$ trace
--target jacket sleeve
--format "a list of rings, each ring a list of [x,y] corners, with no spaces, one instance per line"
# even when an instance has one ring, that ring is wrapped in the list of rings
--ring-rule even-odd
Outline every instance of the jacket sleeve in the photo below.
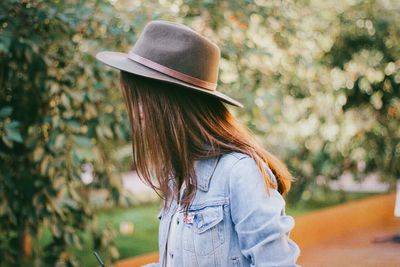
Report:
[[[231,210],[231,214],[239,242],[240,249],[243,255],[251,261],[251,266],[297,266],[296,261],[300,254],[300,249],[296,243],[289,237],[290,232],[294,226],[294,218],[285,214],[285,201],[282,196],[277,190],[270,188],[268,194],[265,181],[253,158],[246,156],[235,163],[230,172],[229,183]],[[273,182],[276,182],[276,178],[266,164],[265,167],[267,171],[272,176]]]

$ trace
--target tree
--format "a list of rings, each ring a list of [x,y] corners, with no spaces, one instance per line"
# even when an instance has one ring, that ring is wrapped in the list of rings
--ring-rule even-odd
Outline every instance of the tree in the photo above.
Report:
[[[51,242],[43,251],[37,246],[33,252],[37,265],[62,266],[78,265],[78,261],[68,251],[68,246],[81,247],[83,231],[91,231],[95,249],[107,248],[113,258],[118,256],[115,248],[112,244],[112,232],[97,233],[92,224],[95,219],[93,208],[89,205],[87,193],[94,188],[105,188],[110,192],[108,201],[118,203],[121,198],[120,182],[111,158],[108,154],[110,145],[127,140],[129,131],[120,107],[113,104],[117,93],[115,80],[109,79],[112,83],[101,80],[103,67],[96,63],[90,51],[99,37],[118,38],[122,31],[117,28],[114,20],[91,16],[100,10],[104,13],[112,7],[105,1],[90,2],[76,1],[3,1],[0,5],[0,138],[0,248],[1,266],[23,265],[23,248],[29,235],[38,240],[43,225],[51,231]],[[81,165],[88,162],[94,166],[95,183],[87,186],[81,180]]]
[[[400,134],[399,129],[400,117],[400,48],[396,45],[400,40],[400,20],[398,14],[400,7],[391,2],[371,1],[360,2],[344,11],[338,18],[341,28],[330,51],[325,56],[325,61],[337,75],[342,77],[341,82],[337,85],[339,93],[347,97],[343,107],[345,115],[354,119],[354,124],[358,124],[358,129],[347,149],[349,155],[348,164],[354,173],[366,173],[377,170],[388,182],[400,177]]]

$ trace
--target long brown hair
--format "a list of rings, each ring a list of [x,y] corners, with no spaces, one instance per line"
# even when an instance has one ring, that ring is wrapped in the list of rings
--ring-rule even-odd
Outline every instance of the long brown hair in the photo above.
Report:
[[[242,125],[229,111],[223,102],[216,98],[193,90],[188,90],[177,85],[152,79],[121,71],[121,87],[127,108],[132,130],[133,162],[140,178],[154,189],[164,201],[164,206],[174,196],[178,195],[179,189],[184,181],[188,190],[181,202],[187,210],[196,192],[196,180],[194,166],[194,160],[217,156],[233,151],[245,153],[252,157],[265,178],[268,188],[275,185],[270,182],[268,174],[262,166],[262,161],[268,164],[278,181],[278,191],[282,194],[288,193],[293,178],[284,164],[276,157],[264,149],[258,144],[248,128]],[[178,186],[171,190],[169,182],[172,177]]]

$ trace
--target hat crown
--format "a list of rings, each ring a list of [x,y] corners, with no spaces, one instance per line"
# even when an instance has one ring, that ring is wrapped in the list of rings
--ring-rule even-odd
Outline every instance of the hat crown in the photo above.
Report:
[[[153,20],[145,26],[137,41],[131,50],[134,54],[173,70],[209,83],[217,83],[219,69],[220,51],[219,47],[215,44],[190,28],[182,24],[160,20]]]

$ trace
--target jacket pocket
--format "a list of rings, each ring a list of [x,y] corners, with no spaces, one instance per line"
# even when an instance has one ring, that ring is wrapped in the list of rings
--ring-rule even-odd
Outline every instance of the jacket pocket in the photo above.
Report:
[[[224,243],[225,239],[224,222],[224,214],[223,205],[213,205],[211,206],[206,206],[200,209],[195,210],[191,209],[189,212],[191,218],[190,222],[185,223],[183,247],[186,250],[194,252],[197,255],[208,255],[214,252],[218,247]]]

